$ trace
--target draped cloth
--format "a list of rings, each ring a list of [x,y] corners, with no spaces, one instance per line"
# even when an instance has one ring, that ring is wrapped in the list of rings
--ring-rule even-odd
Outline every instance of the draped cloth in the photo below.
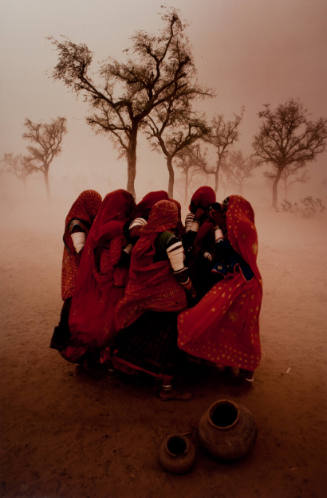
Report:
[[[76,290],[72,299],[69,321],[72,343],[76,345],[85,346],[91,349],[104,347],[111,339],[115,332],[114,321],[114,311],[117,301],[122,297],[127,275],[127,268],[121,267],[119,263],[123,247],[127,244],[124,232],[124,226],[128,222],[135,205],[133,197],[127,191],[120,189],[111,193],[106,196],[90,231],[83,252],[77,277]]]
[[[233,366],[253,371],[259,365],[261,354],[259,331],[259,316],[262,298],[262,282],[260,273],[256,262],[258,249],[257,234],[254,222],[254,213],[250,203],[240,196],[229,196],[226,216],[227,236],[234,250],[238,252],[249,265],[254,273],[254,277],[247,281],[240,270],[229,274],[221,281],[215,284],[196,306],[180,313],[178,317],[178,347],[191,355],[210,361],[221,366]]]
[[[132,253],[127,285],[123,299],[118,303],[116,311],[116,326],[118,330],[130,325],[146,311],[150,310],[159,312],[164,311],[170,312],[179,311],[185,308],[187,304],[185,291],[175,278],[168,260],[154,261],[155,251],[155,241],[159,233],[169,230],[173,230],[179,223],[178,207],[175,202],[168,200],[161,200],[155,204],[150,213],[147,225],[142,229],[140,237],[133,249]]]
[[[197,216],[199,216],[200,212],[199,210],[203,211],[207,209],[210,205],[216,201],[216,195],[214,190],[209,186],[202,186],[197,189],[193,194],[191,200],[189,208],[191,212]]]
[[[62,299],[65,300],[73,295],[76,285],[76,280],[78,268],[80,260],[80,255],[76,253],[70,234],[70,224],[73,219],[79,220],[87,233],[88,232],[97,213],[100,207],[102,199],[99,193],[93,190],[86,190],[81,193],[70,208],[65,220],[65,229],[63,239],[65,245],[64,247],[62,263],[62,270],[61,289]]]
[[[155,203],[161,200],[168,200],[169,197],[166,191],[161,190],[159,191],[152,191],[145,195],[142,199],[136,206],[133,214],[133,218],[141,217],[147,220],[149,216],[151,210]]]

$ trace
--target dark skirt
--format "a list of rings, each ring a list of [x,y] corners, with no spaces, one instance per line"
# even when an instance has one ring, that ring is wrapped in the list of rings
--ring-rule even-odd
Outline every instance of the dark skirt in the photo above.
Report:
[[[64,301],[61,312],[59,324],[55,328],[50,343],[50,348],[58,350],[61,356],[66,360],[72,363],[79,364],[86,364],[91,367],[99,365],[100,355],[100,351],[97,349],[91,349],[84,345],[84,346],[74,344],[71,339],[71,335],[69,325],[69,316],[72,298],[69,298]]]
[[[68,321],[72,298],[69,298],[64,301],[61,312],[59,324],[55,327],[50,343],[50,348],[56,349],[61,352],[64,349],[69,345],[70,337],[70,333]]]
[[[178,355],[177,340],[177,313],[167,312],[157,312],[149,311],[144,313],[141,317],[128,327],[118,332],[112,350],[112,356],[113,364],[119,367],[119,360],[132,370],[141,371],[159,378],[172,377],[174,373]]]

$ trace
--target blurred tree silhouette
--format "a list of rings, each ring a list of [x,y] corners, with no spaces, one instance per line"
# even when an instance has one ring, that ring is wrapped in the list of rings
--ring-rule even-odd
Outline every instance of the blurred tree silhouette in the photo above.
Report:
[[[199,88],[193,81],[195,70],[187,40],[184,34],[185,27],[174,9],[169,9],[161,17],[164,23],[163,31],[153,36],[141,30],[132,37],[133,45],[131,50],[127,49],[125,53],[132,56],[125,63],[113,60],[100,66],[100,82],[96,83],[89,74],[93,56],[86,44],[76,44],[68,40],[60,42],[50,37],[57,50],[59,59],[53,73],[53,78],[63,81],[74,93],[82,95],[93,111],[86,121],[98,132],[109,133],[122,155],[126,156],[128,169],[127,190],[135,196],[136,154],[138,133],[148,115],[161,106],[187,98],[190,99],[199,92]]]
[[[23,157],[25,167],[35,171],[37,170],[43,172],[48,199],[50,195],[49,179],[48,176],[50,166],[53,160],[61,151],[61,146],[63,135],[67,132],[66,125],[66,118],[62,117],[58,117],[49,123],[33,123],[30,119],[26,119],[24,123],[27,130],[22,137],[34,145],[28,145],[27,148],[29,155]]]
[[[258,134],[254,136],[253,147],[256,155],[262,164],[269,163],[273,168],[273,172],[269,175],[273,179],[272,190],[272,205],[276,210],[278,206],[278,185],[281,178],[286,175],[294,175],[310,161],[314,160],[318,154],[325,150],[327,134],[327,119],[320,118],[316,121],[309,120],[307,111],[300,102],[290,99],[285,103],[281,104],[274,110],[271,109],[269,104],[264,106],[264,110],[258,113],[259,117],[262,121]]]
[[[224,166],[224,175],[228,178],[229,182],[236,186],[240,194],[243,194],[244,185],[247,179],[251,177],[254,169],[258,167],[259,163],[253,156],[244,157],[243,152],[239,150],[237,151],[233,151],[229,153],[228,158]]]
[[[29,175],[38,170],[31,163],[24,158],[21,154],[5,153],[2,159],[1,158],[2,171],[14,174],[18,179],[22,181],[25,188],[26,184],[26,180]]]
[[[192,150],[191,146],[198,140],[207,135],[210,131],[203,118],[189,110],[190,100],[185,98],[188,102],[183,100],[180,107],[176,108],[168,102],[157,108],[153,114],[149,115],[146,121],[147,129],[147,136],[150,140],[155,139],[153,146],[155,149],[160,148],[165,156],[167,167],[169,173],[168,190],[169,197],[173,197],[174,175],[173,161],[178,156],[179,158],[183,157],[183,151],[185,151],[185,157],[190,159]],[[189,182],[186,177],[186,184]]]
[[[201,150],[200,143],[196,143],[182,149],[176,156],[177,161],[175,165],[184,172],[185,176],[184,201],[187,205],[188,197],[188,191],[190,182],[194,174],[203,172],[209,174],[206,170],[207,164],[206,155]]]
[[[214,170],[210,171],[215,175],[215,184],[214,188],[217,194],[218,193],[219,183],[219,174],[227,158],[228,152],[233,144],[238,141],[239,135],[239,126],[244,114],[244,108],[239,115],[235,115],[233,120],[225,120],[223,115],[216,115],[212,121],[211,133],[204,139],[216,148],[216,164]]]

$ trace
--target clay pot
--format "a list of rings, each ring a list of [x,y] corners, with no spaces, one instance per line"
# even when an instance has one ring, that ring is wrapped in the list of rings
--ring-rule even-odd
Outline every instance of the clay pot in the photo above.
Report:
[[[201,417],[198,430],[199,440],[202,446],[207,449],[212,456],[218,459],[229,461],[238,459],[243,457],[250,451],[254,444],[256,438],[257,432],[256,424],[252,413],[244,405],[239,405],[232,401],[225,399],[215,401]]]
[[[160,445],[159,454],[159,462],[164,469],[172,473],[179,474],[183,474],[190,471],[195,461],[195,447],[193,443],[189,438],[182,434],[172,434],[165,437]]]

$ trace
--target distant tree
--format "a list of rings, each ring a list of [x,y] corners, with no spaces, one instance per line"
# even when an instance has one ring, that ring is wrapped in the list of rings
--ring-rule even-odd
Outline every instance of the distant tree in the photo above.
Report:
[[[201,152],[200,143],[196,143],[182,149],[176,156],[176,166],[183,171],[185,175],[184,192],[184,201],[186,205],[188,198],[188,193],[190,182],[194,174],[200,172],[204,171],[204,167],[206,166],[206,159],[205,154]]]
[[[186,109],[189,104],[182,102],[181,108],[170,108],[170,102],[157,108],[153,114],[148,116],[146,121],[147,127],[147,136],[150,140],[154,138],[153,147],[161,149],[166,158],[166,162],[169,175],[168,186],[168,195],[173,198],[174,176],[174,160],[177,156],[181,157],[182,153],[198,140],[208,134],[209,130],[203,119]]]
[[[307,183],[310,179],[309,173],[307,169],[300,169],[298,172],[297,170],[293,171],[292,168],[285,168],[282,174],[281,179],[283,183],[284,191],[284,197],[287,201],[288,197],[288,192],[291,185],[295,185],[295,183]]]
[[[256,155],[261,161],[261,163],[268,163],[274,168],[271,177],[273,178],[272,191],[272,206],[277,209],[278,202],[278,185],[286,168],[293,175],[310,161],[314,160],[318,154],[325,150],[327,134],[327,120],[321,117],[316,121],[310,121],[307,115],[307,110],[297,101],[290,99],[285,103],[278,106],[275,110],[271,110],[270,105],[265,105],[263,111],[258,112],[259,118],[263,120],[258,134],[254,136],[253,147]]]
[[[100,83],[94,82],[90,75],[90,68],[93,58],[92,53],[85,44],[76,44],[68,40],[63,42],[51,39],[58,52],[59,60],[53,72],[54,79],[62,80],[75,94],[82,94],[94,112],[87,118],[88,124],[99,132],[109,133],[122,154],[126,156],[128,169],[127,190],[135,196],[136,154],[138,133],[146,118],[156,108],[169,101],[192,97],[193,92],[197,92],[190,79],[194,72],[194,65],[184,33],[185,27],[174,9],[161,16],[165,26],[160,34],[151,35],[143,31],[137,32],[133,38],[133,46],[131,50],[124,50],[127,54],[131,53],[132,57],[125,63],[115,60],[100,67]]]
[[[242,195],[245,182],[251,177],[254,169],[258,167],[258,161],[252,156],[244,157],[243,153],[239,150],[240,151],[233,151],[229,153],[224,170],[225,175],[230,182],[237,187],[238,190]]]
[[[205,175],[205,183],[210,184],[210,177],[215,174],[216,170],[215,167],[217,166],[211,164],[211,162],[208,158],[208,149],[203,149],[198,142],[196,145],[196,162],[195,167],[191,169],[189,174],[190,176],[190,181],[197,175]]]
[[[32,173],[37,170],[34,166],[27,161],[25,159],[21,154],[5,153],[1,160],[2,170],[6,172],[14,174],[26,187],[26,180],[28,176]]]
[[[24,123],[27,130],[23,135],[23,138],[29,141],[33,145],[28,145],[27,148],[29,155],[22,157],[26,168],[30,168],[34,171],[38,170],[43,173],[48,198],[50,195],[49,180],[48,176],[50,166],[53,160],[61,151],[61,146],[64,134],[67,132],[66,127],[66,118],[62,117],[58,117],[49,123],[33,123],[30,119],[26,119]]]
[[[235,115],[233,120],[226,121],[223,115],[217,115],[212,119],[211,133],[206,139],[206,141],[213,145],[216,150],[216,164],[214,170],[215,183],[214,188],[217,194],[219,186],[219,176],[227,157],[230,147],[239,139],[239,126],[244,114],[243,108],[239,115]]]

